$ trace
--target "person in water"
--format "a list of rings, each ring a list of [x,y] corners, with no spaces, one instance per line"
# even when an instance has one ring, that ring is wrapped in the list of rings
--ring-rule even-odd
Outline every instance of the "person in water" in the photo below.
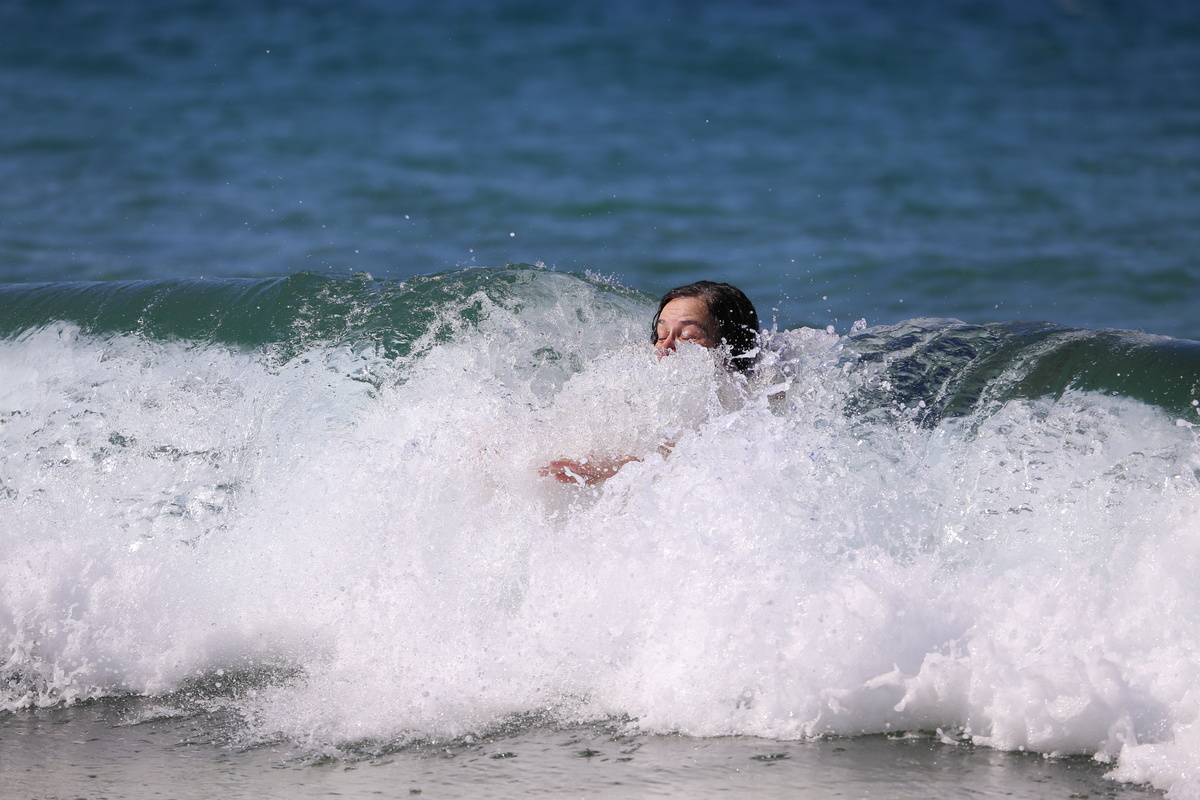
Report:
[[[651,324],[650,339],[661,358],[674,352],[679,343],[692,343],[708,349],[722,347],[728,368],[743,373],[748,372],[756,363],[758,350],[759,321],[756,309],[744,293],[730,284],[707,281],[700,281],[669,290],[661,299]],[[637,455],[619,458],[595,459],[558,459],[540,469],[540,473],[562,483],[591,485],[602,482],[613,475],[628,462],[642,460]],[[659,449],[669,451],[669,446],[665,445]]]

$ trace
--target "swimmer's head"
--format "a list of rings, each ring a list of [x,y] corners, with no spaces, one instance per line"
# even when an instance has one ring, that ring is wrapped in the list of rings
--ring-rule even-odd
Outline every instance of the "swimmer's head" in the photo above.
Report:
[[[664,350],[673,350],[677,341],[692,341],[705,347],[728,346],[731,367],[744,372],[755,363],[759,322],[756,310],[744,293],[729,284],[709,281],[700,281],[668,291],[661,299],[651,327],[651,342]]]

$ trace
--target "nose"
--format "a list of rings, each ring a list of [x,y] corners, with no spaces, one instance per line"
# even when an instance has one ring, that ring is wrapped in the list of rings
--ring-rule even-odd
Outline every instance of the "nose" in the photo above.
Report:
[[[656,346],[661,356],[670,352],[674,352],[676,348],[676,336],[672,333],[668,333],[667,336]]]

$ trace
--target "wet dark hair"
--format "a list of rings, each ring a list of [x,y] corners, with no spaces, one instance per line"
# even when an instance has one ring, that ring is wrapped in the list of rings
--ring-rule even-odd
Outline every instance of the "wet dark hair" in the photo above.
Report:
[[[661,313],[668,303],[678,298],[697,298],[703,301],[718,327],[718,337],[729,349],[731,365],[734,369],[744,372],[751,368],[756,360],[759,324],[758,315],[753,305],[743,292],[730,284],[707,281],[700,281],[672,289],[662,296],[651,324],[651,343],[657,342],[657,327]]]

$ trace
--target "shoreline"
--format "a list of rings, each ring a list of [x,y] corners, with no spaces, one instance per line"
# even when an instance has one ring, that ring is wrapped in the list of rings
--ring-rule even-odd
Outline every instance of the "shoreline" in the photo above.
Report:
[[[380,795],[431,798],[520,798],[534,796],[641,797],[696,797],[717,794],[806,800],[831,797],[948,798],[1031,798],[1095,796],[1127,800],[1163,797],[1161,792],[1104,778],[1110,767],[1083,757],[1055,758],[944,743],[931,736],[870,736],[783,742],[753,737],[697,738],[679,735],[627,734],[601,724],[554,728],[532,728],[493,738],[411,746],[362,761],[303,756],[281,745],[239,750],[221,743],[230,735],[228,718],[209,714],[156,718],[127,724],[130,699],[95,702],[72,707],[18,712],[0,720],[0,742],[6,757],[0,763],[0,783],[11,800],[54,797],[97,798],[209,797],[303,798]]]

